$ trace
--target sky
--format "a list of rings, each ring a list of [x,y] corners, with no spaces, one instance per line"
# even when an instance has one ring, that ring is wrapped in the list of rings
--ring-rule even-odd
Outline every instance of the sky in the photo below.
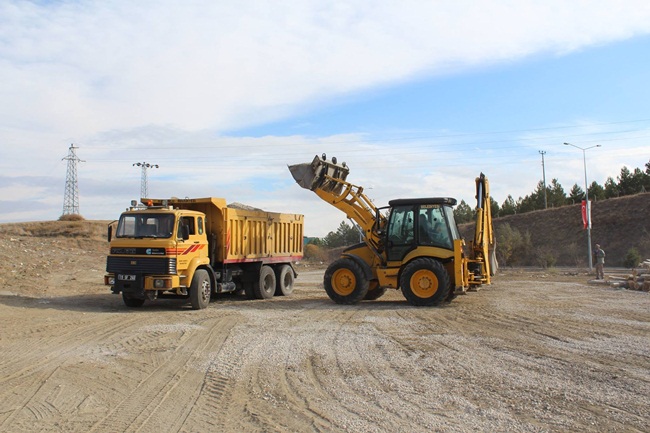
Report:
[[[2,0],[0,10],[0,223],[56,220],[63,212],[69,146],[76,148],[80,215],[91,220],[114,220],[141,192],[141,162],[159,165],[147,171],[149,197],[219,197],[271,211],[305,214],[305,235],[322,237],[337,229],[346,216],[294,182],[286,166],[311,161],[315,155],[335,156],[350,167],[349,182],[361,186],[378,207],[395,198],[449,196],[475,204],[474,180],[482,171],[489,179],[492,197],[500,204],[511,194],[515,200],[533,192],[542,178],[558,180],[568,194],[574,183],[584,189],[586,168],[589,183],[616,179],[623,167],[644,169],[650,157],[650,1],[553,0],[347,1],[261,1],[69,0],[35,1]]]

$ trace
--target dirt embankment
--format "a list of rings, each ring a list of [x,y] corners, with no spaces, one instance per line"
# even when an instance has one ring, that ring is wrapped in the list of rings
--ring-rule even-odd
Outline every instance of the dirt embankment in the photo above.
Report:
[[[180,301],[163,300],[130,310],[102,284],[106,251],[105,224],[84,222],[89,236],[70,237],[64,225],[57,236],[38,236],[38,227],[0,226],[1,275],[0,300],[0,432],[101,432],[105,431],[174,432],[222,431],[407,432],[463,432],[486,431],[537,432],[650,432],[647,401],[650,390],[650,297],[647,293],[613,289],[605,285],[588,284],[590,277],[580,272],[505,271],[491,285],[438,308],[412,308],[397,291],[390,291],[381,299],[347,307],[332,303],[322,289],[322,268],[301,266],[294,295],[262,301],[230,296],[215,297],[207,309],[195,311]]]
[[[526,262],[518,262],[519,266],[537,266],[536,256],[540,254],[549,254],[553,256],[557,266],[587,267],[587,232],[583,227],[580,204],[536,211],[494,219],[495,233],[504,225],[508,224],[522,233],[529,233],[531,241],[529,255]],[[608,266],[623,266],[625,257],[630,248],[636,248],[643,259],[650,258],[650,192],[636,195],[592,202],[592,246],[598,243],[606,250]],[[473,237],[473,224],[461,225],[461,230],[469,239]]]

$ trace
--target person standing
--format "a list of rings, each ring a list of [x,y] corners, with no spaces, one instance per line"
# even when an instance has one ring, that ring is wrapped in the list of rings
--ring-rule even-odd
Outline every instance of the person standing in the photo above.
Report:
[[[596,279],[604,279],[604,271],[605,253],[603,249],[601,248],[599,244],[596,244],[594,254],[596,261]]]

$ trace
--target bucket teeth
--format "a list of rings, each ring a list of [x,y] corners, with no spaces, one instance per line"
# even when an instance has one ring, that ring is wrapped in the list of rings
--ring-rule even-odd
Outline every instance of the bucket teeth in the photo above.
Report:
[[[319,188],[326,191],[336,193],[341,190],[349,172],[349,168],[345,163],[337,164],[335,157],[330,162],[324,157],[315,156],[314,160],[310,163],[297,164],[288,166],[293,177],[300,186],[305,189],[315,190]]]

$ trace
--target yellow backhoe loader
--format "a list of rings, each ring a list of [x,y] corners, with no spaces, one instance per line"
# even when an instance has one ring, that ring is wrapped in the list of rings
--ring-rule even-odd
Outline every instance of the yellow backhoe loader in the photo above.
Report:
[[[488,180],[482,173],[476,180],[477,200],[475,237],[467,246],[459,233],[452,210],[457,200],[447,197],[397,199],[389,201],[387,207],[377,208],[360,187],[346,181],[350,169],[344,162],[339,165],[335,157],[328,161],[325,154],[314,158],[312,162],[288,166],[291,174],[301,187],[313,191],[322,199],[345,213],[363,232],[364,242],[347,248],[338,259],[329,265],[324,276],[324,287],[329,297],[338,304],[352,304],[365,300],[376,300],[389,289],[400,289],[408,302],[416,306],[433,306],[452,299],[459,293],[490,283],[497,266],[494,256],[494,244]]]

